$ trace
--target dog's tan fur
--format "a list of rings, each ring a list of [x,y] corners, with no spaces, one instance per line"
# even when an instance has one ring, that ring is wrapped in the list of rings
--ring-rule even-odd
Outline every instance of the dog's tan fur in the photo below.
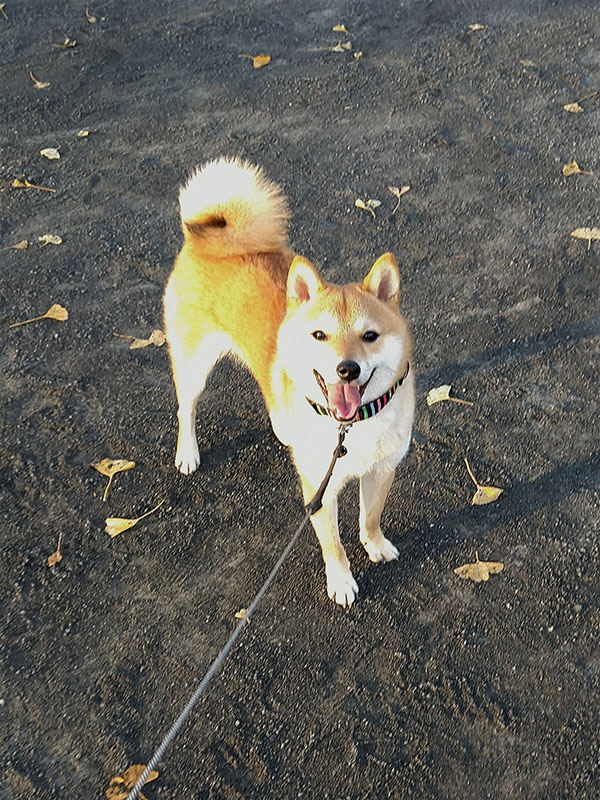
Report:
[[[336,414],[355,406],[362,391],[366,403],[383,394],[406,370],[412,358],[412,338],[398,310],[398,270],[392,254],[379,257],[362,284],[335,285],[324,282],[310,262],[290,250],[286,244],[289,213],[281,190],[253,165],[220,158],[195,173],[180,195],[184,242],[165,291],[165,321],[179,406],[179,435],[175,465],[187,475],[200,464],[195,431],[195,406],[210,371],[221,355],[234,354],[248,367],[260,386],[276,435],[291,449],[307,501],[311,497],[325,473],[336,441],[339,422],[329,416],[318,416],[306,400],[325,402],[314,371],[321,376]],[[376,417],[356,423],[347,435],[348,455],[337,463],[321,510],[311,517],[324,555],[329,595],[341,605],[351,605],[358,590],[339,536],[337,522],[337,494],[349,477],[361,478],[361,540],[373,562],[395,559],[399,552],[381,533],[380,518],[397,464],[408,448],[414,408],[414,377],[412,369],[388,405]],[[351,362],[360,368],[363,380],[341,380],[337,372],[340,362]],[[365,331],[378,333],[376,341],[365,340]]]

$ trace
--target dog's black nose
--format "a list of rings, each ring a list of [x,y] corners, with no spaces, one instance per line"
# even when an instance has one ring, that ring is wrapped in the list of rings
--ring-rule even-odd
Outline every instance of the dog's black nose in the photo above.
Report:
[[[360,374],[360,366],[355,361],[347,360],[339,363],[336,369],[338,375],[341,379],[349,382],[358,378]]]

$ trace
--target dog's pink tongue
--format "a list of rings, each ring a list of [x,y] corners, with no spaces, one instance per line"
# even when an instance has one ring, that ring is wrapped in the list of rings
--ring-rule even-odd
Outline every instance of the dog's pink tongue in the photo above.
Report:
[[[361,396],[358,386],[340,383],[341,384],[328,384],[328,403],[331,410],[334,411],[339,419],[346,420],[352,418],[361,404]]]

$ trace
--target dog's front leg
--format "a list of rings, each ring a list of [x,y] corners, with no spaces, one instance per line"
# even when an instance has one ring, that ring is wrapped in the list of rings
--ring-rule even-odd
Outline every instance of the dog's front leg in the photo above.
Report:
[[[310,517],[320,544],[325,565],[327,584],[327,591],[330,598],[340,605],[348,607],[353,603],[358,591],[358,587],[350,569],[350,564],[340,539],[338,528],[338,513],[337,492],[332,499],[326,492],[322,508]],[[305,502],[309,501],[314,495],[314,489],[302,480]]]
[[[371,561],[378,563],[397,559],[399,554],[397,549],[382,533],[380,523],[382,513],[389,490],[393,482],[395,474],[395,470],[383,469],[376,466],[360,478],[360,539]]]

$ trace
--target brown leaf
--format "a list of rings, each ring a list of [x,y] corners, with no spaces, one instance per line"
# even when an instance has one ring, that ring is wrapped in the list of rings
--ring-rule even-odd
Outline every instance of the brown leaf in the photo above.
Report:
[[[494,502],[502,494],[504,490],[498,487],[481,485],[477,481],[471,469],[467,458],[464,459],[469,475],[477,487],[471,502],[472,505],[485,505]]]
[[[7,327],[11,328],[23,325],[43,319],[51,319],[59,321],[64,321],[68,319],[68,310],[59,304],[53,304],[45,314],[23,321],[11,324]]]
[[[94,462],[90,465],[102,474],[110,478],[104,492],[103,501],[106,501],[109,488],[112,482],[114,475],[120,472],[129,470],[135,467],[135,462],[122,459],[114,459],[106,458],[98,462]]]
[[[30,70],[29,76],[33,82],[33,88],[41,90],[47,88],[51,85],[50,82],[43,82],[38,80]]]
[[[447,400],[452,402],[464,405],[472,406],[474,402],[463,400],[458,398],[450,397],[451,385],[441,385],[441,386],[431,389],[428,393],[426,398],[428,406]]]
[[[565,164],[562,168],[562,174],[565,176],[570,176],[576,174],[580,174],[592,176],[594,172],[582,170],[576,161],[572,161]]]
[[[584,110],[582,106],[577,102],[573,102],[575,103],[570,103],[563,106],[564,110],[571,113],[582,113]]]
[[[61,158],[60,153],[58,148],[45,148],[40,151],[40,154],[50,160],[56,160]]]
[[[62,533],[59,533],[59,536],[56,551],[51,554],[47,560],[48,567],[52,567],[58,564],[62,559],[62,554],[60,550],[62,538]]]
[[[134,765],[125,770],[122,776],[117,776],[111,779],[109,786],[105,793],[106,800],[127,800],[128,795],[144,772],[146,768],[145,765]],[[156,770],[151,770],[146,780],[145,779],[144,785],[156,779],[159,774]],[[140,794],[139,798],[145,797]]]
[[[454,569],[455,574],[464,579],[468,579],[476,582],[487,581],[490,574],[496,574],[502,571],[504,566],[502,562],[492,562],[480,561],[476,551],[476,562],[466,564]]]
[[[159,504],[149,511],[139,517],[134,519],[124,518],[105,518],[106,527],[105,529],[108,534],[113,538],[122,532],[131,528],[136,525],[139,521],[153,513],[166,501],[162,500]]]
[[[10,247],[10,249],[21,250],[25,250],[28,246],[28,240],[25,239],[18,242]]]
[[[160,347],[166,342],[166,335],[159,329],[155,329],[148,339],[144,339],[134,338],[129,348],[130,350],[144,348],[151,344]]]

